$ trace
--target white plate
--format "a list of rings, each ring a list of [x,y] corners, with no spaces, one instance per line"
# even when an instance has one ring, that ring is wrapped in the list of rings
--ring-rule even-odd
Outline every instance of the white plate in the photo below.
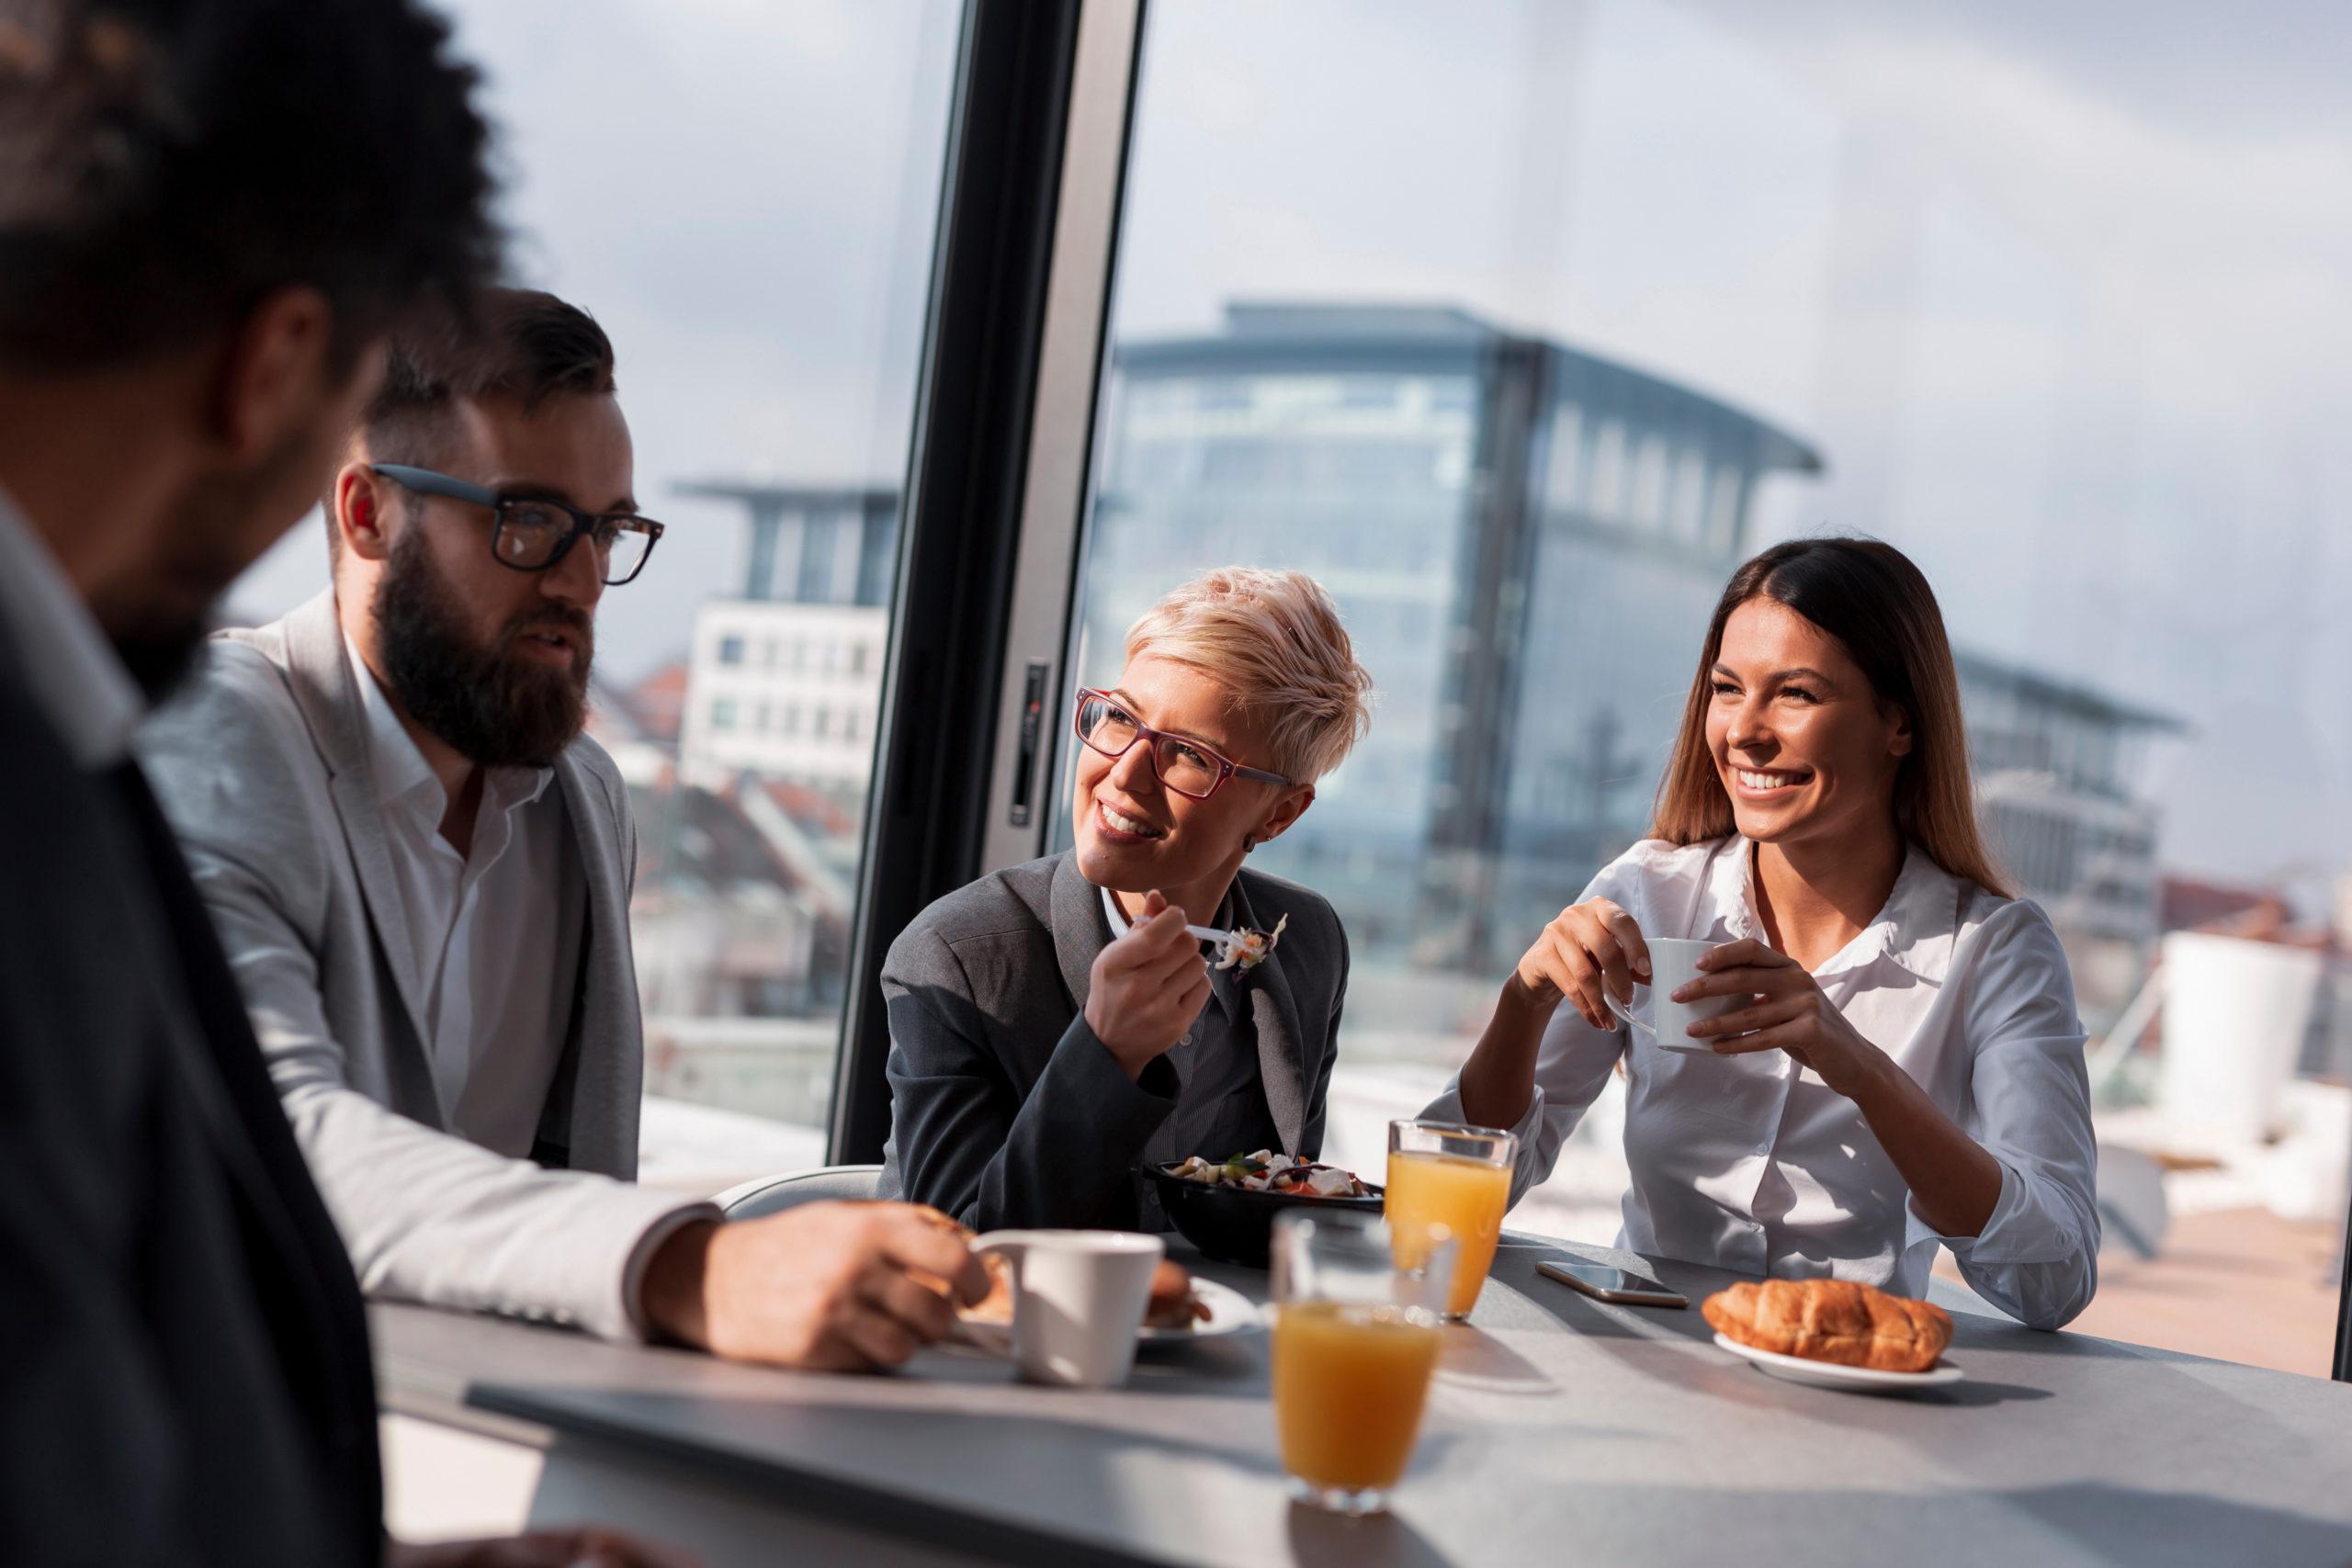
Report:
[[[1725,1350],[1754,1362],[1764,1372],[1798,1383],[1826,1388],[1882,1391],[1914,1390],[1948,1384],[1963,1379],[1964,1371],[1946,1359],[1922,1373],[1889,1371],[1809,1359],[1765,1350],[1744,1345],[1719,1332],[1714,1335],[1714,1344]]]
[[[1148,1345],[1261,1332],[1266,1328],[1259,1306],[1240,1292],[1217,1281],[1195,1276],[1192,1281],[1195,1297],[1208,1311],[1208,1317],[1182,1329],[1143,1327],[1138,1330],[1138,1341]]]
[[[1259,1307],[1238,1291],[1214,1280],[1195,1276],[1193,1280],[1193,1294],[1208,1309],[1209,1316],[1184,1329],[1138,1327],[1138,1345],[1154,1345],[1262,1332],[1265,1328]],[[1010,1355],[1010,1325],[959,1318],[956,1337],[996,1355]]]

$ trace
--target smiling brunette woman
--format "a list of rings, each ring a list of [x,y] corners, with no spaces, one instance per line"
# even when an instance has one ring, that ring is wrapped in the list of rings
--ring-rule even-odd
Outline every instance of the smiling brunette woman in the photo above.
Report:
[[[2040,908],[2008,897],[1975,829],[1957,682],[1939,609],[1926,580],[1902,553],[1876,540],[1817,539],[1776,546],[1740,568],[1715,609],[1651,829],[1543,932],[1505,983],[1493,1021],[1455,1083],[1427,1113],[1517,1131],[1522,1150],[1512,1197],[1548,1176],[1560,1146],[1621,1061],[1628,1082],[1623,1247],[1760,1275],[1845,1278],[1920,1296],[1940,1242],[1979,1295],[2035,1327],[2063,1326],[2092,1299],[2099,1235],[2083,1033],[2060,941]],[[1746,1004],[1688,1029],[1710,1052],[1671,1051],[1619,1025],[1603,992],[1626,1001],[1651,973],[1645,936],[1718,942],[1674,1000],[1738,996]]]
[[[1328,903],[1309,889],[1242,867],[1250,850],[1286,830],[1313,804],[1315,781],[1337,766],[1367,728],[1371,686],[1326,592],[1300,573],[1223,569],[1173,592],[1138,620],[1126,637],[1125,670],[1111,689],[1077,694],[1072,850],[990,874],[930,906],[891,946],[881,977],[890,1019],[893,1117],[881,1191],[933,1205],[975,1227],[1066,1225],[1165,1229],[1154,1189],[1136,1177],[1137,1166],[1274,1147],[1306,1159],[1317,1155],[1348,967],[1346,937]],[[1214,970],[1186,924],[1282,933],[1263,963]]]

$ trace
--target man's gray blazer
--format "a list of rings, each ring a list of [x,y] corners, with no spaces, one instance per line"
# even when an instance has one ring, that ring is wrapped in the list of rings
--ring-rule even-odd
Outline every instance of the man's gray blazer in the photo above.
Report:
[[[363,709],[330,590],[269,626],[217,634],[204,671],[143,730],[139,748],[232,963],[281,1100],[368,1293],[575,1324],[613,1337],[636,1336],[628,1275],[649,1234],[692,1205],[635,1186],[643,1043],[627,918],[637,847],[626,788],[607,754],[582,737],[554,765],[586,894],[584,941],[563,1050],[530,1161],[503,1158],[448,1131],[423,1044],[421,987],[370,770]]]
[[[1176,1073],[1163,1056],[1130,1081],[1083,1018],[1092,963],[1110,938],[1100,894],[1068,852],[991,874],[933,903],[891,945],[881,976],[892,1036],[887,1068],[894,1103],[880,1192],[933,1205],[978,1230],[1026,1225],[1133,1227],[1139,1220],[1134,1171],[1153,1132],[1175,1110]],[[1305,1159],[1318,1156],[1350,962],[1344,931],[1329,903],[1306,887],[1244,868],[1231,893],[1235,923],[1267,931],[1289,919],[1276,953],[1249,973],[1242,984],[1270,1116],[1285,1151]]]

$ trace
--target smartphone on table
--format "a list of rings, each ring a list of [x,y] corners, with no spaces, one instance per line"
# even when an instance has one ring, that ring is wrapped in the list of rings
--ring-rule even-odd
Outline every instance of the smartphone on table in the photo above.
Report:
[[[1580,1258],[1553,1258],[1537,1262],[1538,1272],[1597,1299],[1610,1303],[1682,1308],[1689,1306],[1688,1299],[1656,1280],[1634,1271]]]

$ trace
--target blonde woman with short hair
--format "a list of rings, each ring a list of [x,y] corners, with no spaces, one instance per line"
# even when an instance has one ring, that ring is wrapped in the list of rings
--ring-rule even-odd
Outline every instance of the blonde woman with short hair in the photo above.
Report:
[[[1368,728],[1371,685],[1327,591],[1301,573],[1230,568],[1215,570],[1163,597],[1127,633],[1125,669],[1111,687],[1077,693],[1072,850],[989,874],[931,905],[892,944],[881,976],[890,1021],[893,1119],[880,1190],[939,1208],[979,1230],[1028,1224],[1166,1229],[1141,1166],[1272,1148],[1306,1159],[1317,1155],[1350,958],[1344,931],[1328,902],[1308,889],[1244,866],[1251,849],[1287,831],[1314,803],[1316,781],[1338,766]],[[1282,933],[1261,964],[1217,969],[1186,925]]]
[[[1428,1113],[1518,1131],[1521,1153],[1512,1197],[1548,1176],[1561,1145],[1621,1063],[1628,1083],[1623,1247],[1756,1275],[1845,1278],[1920,1296],[1939,1243],[1979,1294],[2034,1327],[2063,1326],[2092,1298],[2099,1238],[2084,1044],[2064,952],[2042,910],[2011,897],[1978,838],[1956,673],[1928,583],[1902,553],[1877,540],[1815,539],[1775,546],[1735,573],[1713,615],[1648,839],[1616,860],[1538,938],[1504,985],[1493,1020],[1455,1083]],[[1738,997],[1736,1010],[1690,1025],[1680,1051],[1623,1025],[1608,1006],[1650,980],[1649,942],[1665,937],[1717,943],[1674,1000]]]

